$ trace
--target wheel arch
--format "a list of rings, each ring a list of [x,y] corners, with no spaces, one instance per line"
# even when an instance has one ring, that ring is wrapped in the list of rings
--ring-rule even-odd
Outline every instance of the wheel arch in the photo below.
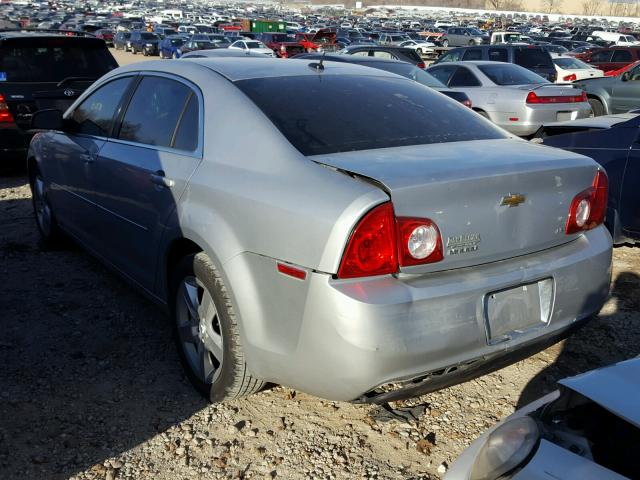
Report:
[[[608,115],[610,113],[609,110],[609,106],[608,102],[604,99],[602,95],[593,93],[588,93],[587,91],[587,98],[589,99],[593,99],[599,101],[603,106],[604,111],[604,115]]]

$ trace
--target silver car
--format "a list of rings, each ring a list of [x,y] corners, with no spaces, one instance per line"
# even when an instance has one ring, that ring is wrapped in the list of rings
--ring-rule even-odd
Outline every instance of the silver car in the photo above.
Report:
[[[190,380],[210,401],[221,401],[255,392],[268,382],[281,383],[328,399],[379,402],[420,394],[460,382],[520,359],[567,335],[598,311],[608,296],[612,239],[602,224],[606,206],[606,175],[587,157],[514,139],[462,105],[414,81],[384,71],[345,63],[248,57],[148,62],[118,68],[94,83],[65,114],[45,110],[34,115],[33,128],[50,129],[35,135],[29,150],[29,172],[38,227],[46,242],[56,242],[64,231],[169,311],[174,322],[178,349]]]
[[[446,476],[445,480],[495,480],[502,479],[525,480],[559,479],[568,480],[626,480],[639,478],[638,457],[640,450],[640,357],[559,381],[559,389],[524,407],[485,433],[470,445],[452,465]]]
[[[447,31],[440,39],[441,44],[445,47],[464,46],[471,46],[484,44],[488,44],[490,39],[489,35],[476,28],[470,27],[450,27]]]
[[[509,132],[521,136],[533,135],[545,122],[572,120],[589,117],[592,112],[587,96],[582,90],[566,86],[555,85],[529,70],[514,64],[490,61],[461,61],[440,64],[427,68],[430,73],[452,89],[463,91],[471,99],[474,110]]]

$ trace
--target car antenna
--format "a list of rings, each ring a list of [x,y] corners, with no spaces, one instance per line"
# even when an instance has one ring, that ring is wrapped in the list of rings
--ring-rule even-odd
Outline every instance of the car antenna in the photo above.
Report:
[[[324,65],[323,65],[325,54],[326,56],[326,52],[323,52],[322,56],[319,62],[317,63],[311,63],[310,62],[309,67],[315,70],[322,71],[325,69]]]

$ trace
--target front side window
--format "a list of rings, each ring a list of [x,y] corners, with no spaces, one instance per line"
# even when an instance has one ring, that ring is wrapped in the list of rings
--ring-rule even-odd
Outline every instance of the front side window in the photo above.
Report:
[[[612,62],[623,62],[628,63],[632,61],[632,53],[626,50],[617,50],[613,52]]]
[[[186,103],[192,94],[191,89],[179,82],[166,78],[149,76],[142,79],[137,88],[125,113],[119,135],[120,139],[148,145],[164,147],[173,147],[174,133],[185,108]]]
[[[94,92],[75,109],[71,117],[72,123],[72,132],[77,133],[99,136],[106,136],[110,135],[116,111],[131,81],[132,77],[127,77],[111,81]]]
[[[351,151],[474,140],[508,138],[504,132],[485,121],[467,108],[457,103],[449,101],[433,90],[408,79],[375,76],[335,75],[318,76],[305,75],[285,77],[263,78],[236,81],[235,85],[253,101],[280,131],[288,141],[304,155],[308,156]]]
[[[464,53],[463,60],[467,61],[482,60],[482,49],[472,48],[470,49],[466,49],[468,50]]]
[[[591,59],[592,62],[597,63],[609,62],[611,59],[612,52],[608,50],[603,50],[592,54]]]
[[[448,85],[450,78],[457,68],[458,67],[452,66],[445,66],[443,67],[437,67],[431,68],[427,71],[438,80],[445,85]]]
[[[503,48],[491,48],[488,52],[488,58],[490,61],[507,62],[508,62],[508,53],[507,49]]]
[[[449,52],[442,57],[438,62],[439,63],[452,62],[459,61],[463,58],[462,57],[464,50],[462,49],[456,49]]]

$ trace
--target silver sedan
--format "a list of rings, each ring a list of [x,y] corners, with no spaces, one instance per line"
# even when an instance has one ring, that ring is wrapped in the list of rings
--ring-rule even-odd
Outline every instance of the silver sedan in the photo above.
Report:
[[[612,240],[604,225],[608,178],[592,159],[515,139],[457,102],[414,81],[380,70],[345,63],[246,57],[176,60],[132,64],[110,72],[84,93],[67,112],[41,111],[33,117],[33,127],[43,129],[30,144],[28,165],[37,223],[45,242],[54,243],[69,235],[166,309],[172,318],[178,350],[190,381],[210,400],[221,401],[257,392],[267,382],[281,383],[328,399],[379,402],[420,394],[465,380],[524,357],[569,334],[598,312],[608,295]]]
[[[521,136],[533,135],[543,123],[572,120],[591,116],[591,108],[585,93],[570,86],[558,86],[553,84],[536,74],[518,65],[508,63],[489,61],[464,61],[439,64],[427,69],[430,73],[452,89],[463,91],[471,99],[474,110],[509,132]]]

